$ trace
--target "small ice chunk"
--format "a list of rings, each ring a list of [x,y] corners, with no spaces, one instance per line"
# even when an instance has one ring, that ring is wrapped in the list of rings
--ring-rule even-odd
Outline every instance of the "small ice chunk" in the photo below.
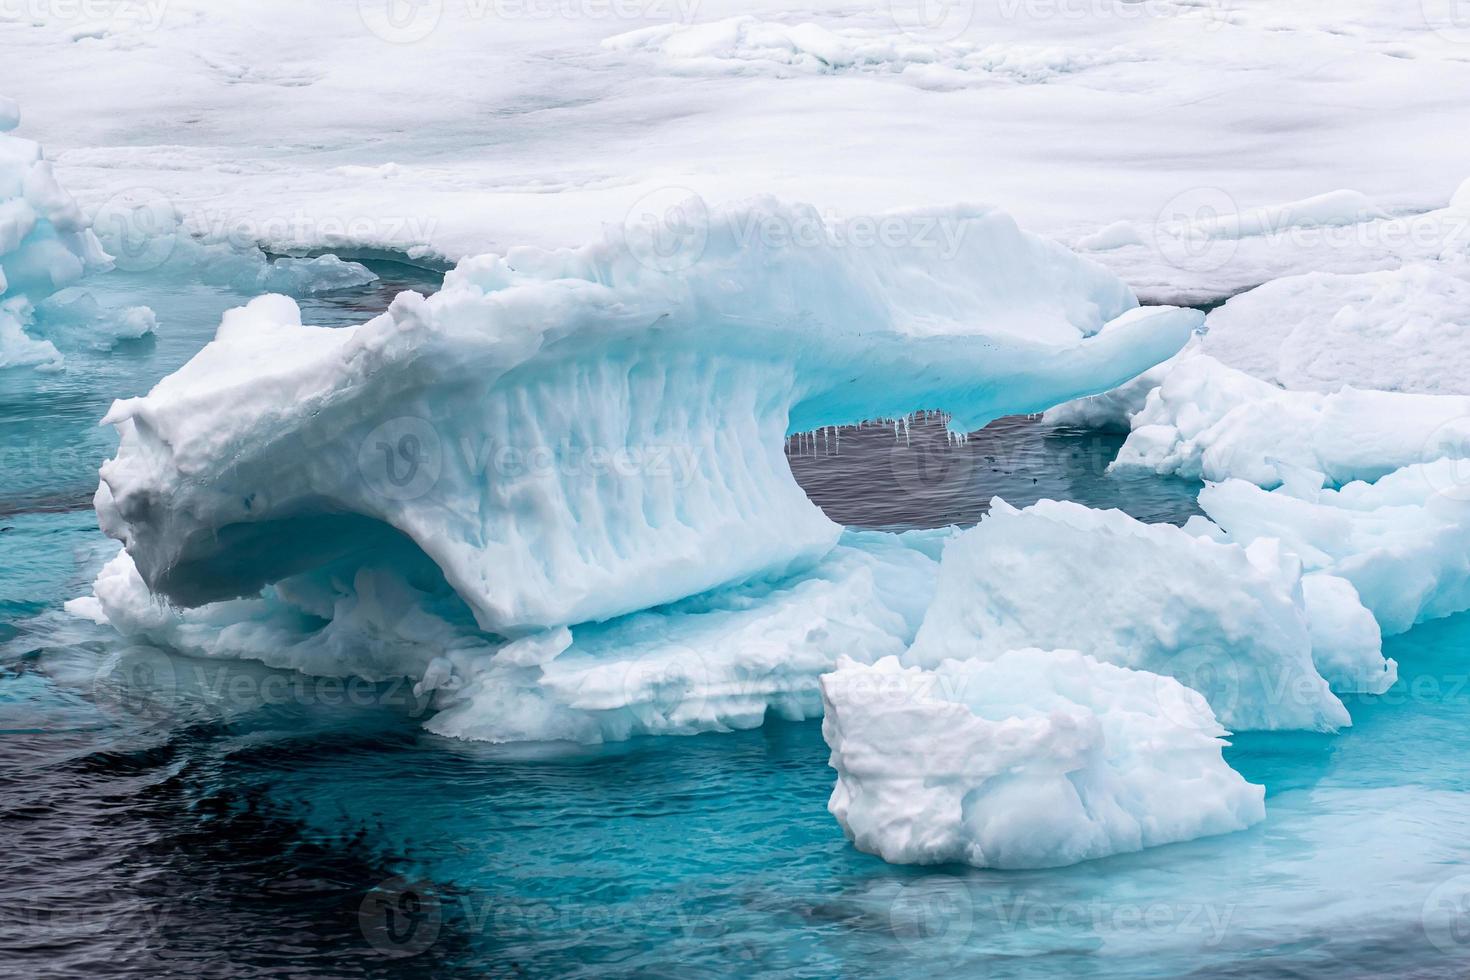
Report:
[[[868,666],[846,659],[822,679],[823,731],[837,779],[828,807],[857,848],[894,863],[934,864],[962,862],[979,867],[1009,869],[1055,867],[1153,846],[1244,829],[1264,819],[1264,790],[1228,767],[1221,754],[1223,730],[1202,697],[1171,678],[1108,664],[1075,651],[1008,650],[991,660],[944,661],[931,670],[903,666],[893,657]]]

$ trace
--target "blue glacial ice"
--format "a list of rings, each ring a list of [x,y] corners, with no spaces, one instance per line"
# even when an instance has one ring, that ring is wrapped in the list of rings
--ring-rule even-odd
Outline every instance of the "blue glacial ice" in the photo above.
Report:
[[[14,102],[0,104],[0,370],[11,368],[58,370],[63,366],[63,354],[50,340],[35,334],[36,305],[92,272],[108,269],[112,264],[76,203],[56,181],[52,168],[37,143],[8,134],[20,121]]]
[[[762,201],[715,214],[690,252],[669,255],[621,234],[576,250],[522,249],[463,261],[433,298],[401,293],[386,313],[354,329],[304,327],[294,302],[272,294],[226,315],[214,342],[145,397],[118,401],[106,418],[120,433],[119,455],[104,466],[96,502],[103,529],[123,542],[148,588],[185,607],[254,594],[264,585],[362,553],[423,551],[486,632],[508,637],[624,615],[756,576],[772,576],[813,564],[834,547],[840,533],[793,481],[782,450],[788,433],[935,408],[951,412],[956,432],[1114,386],[1177,351],[1199,320],[1196,311],[1140,307],[1122,281],[1054,244],[1026,235],[1002,213],[981,209],[907,216],[905,220],[954,223],[954,255],[922,245],[862,247],[807,209]],[[809,243],[767,235],[771,227],[818,230]]]

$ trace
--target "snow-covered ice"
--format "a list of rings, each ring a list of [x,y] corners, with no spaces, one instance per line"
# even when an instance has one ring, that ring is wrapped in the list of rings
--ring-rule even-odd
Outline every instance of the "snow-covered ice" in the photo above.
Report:
[[[988,517],[946,546],[933,602],[904,663],[933,668],[947,660],[993,659],[1030,642],[1050,648],[1078,650],[1105,662],[1171,676],[1203,693],[1223,725],[1232,730],[1269,729],[1332,730],[1351,723],[1347,711],[1318,671],[1308,610],[1301,585],[1301,562],[1267,539],[1241,547],[1173,526],[1144,524],[1118,511],[1096,511],[1071,502],[1043,501],[1019,511],[996,500]],[[1354,669],[1333,671],[1353,689],[1382,693],[1394,680],[1393,664],[1384,662],[1372,621],[1324,601],[1315,611],[1333,614],[1335,634],[1317,631],[1334,649],[1320,651],[1323,663],[1352,659]]]
[[[1287,389],[1332,392],[1346,387],[1427,394],[1470,394],[1470,278],[1470,268],[1435,262],[1409,264],[1397,269],[1349,275],[1314,273],[1277,279],[1236,297],[1208,315],[1200,349],[1225,364]]]
[[[1221,758],[1223,730],[1200,695],[1167,677],[1105,663],[1077,652],[1023,649],[983,660],[943,661],[932,670],[903,666],[893,657],[869,666],[846,660],[822,678],[823,730],[838,779],[828,806],[856,847],[896,863],[936,864],[954,862],[1006,869],[1052,867],[1245,828],[1265,818],[1263,787],[1248,783]]]
[[[1470,460],[1449,458],[1404,467],[1373,482],[1352,482],[1337,490],[1323,488],[1321,474],[1295,472],[1281,487],[1269,492],[1238,478],[1204,488],[1199,505],[1236,541],[1247,542],[1260,538],[1277,539],[1310,569],[1323,571],[1349,581],[1386,634],[1402,633],[1418,622],[1470,609]]]
[[[449,261],[518,245],[575,246],[680,187],[714,207],[767,192],[834,212],[867,215],[983,197],[1037,232],[1086,247],[1149,298],[1219,298],[1293,272],[1372,272],[1441,253],[1461,226],[1440,212],[1470,172],[1470,149],[1452,124],[1470,80],[1463,30],[1448,4],[1364,0],[1288,6],[1263,0],[969,4],[790,2],[761,0],[610,4],[550,4],[253,2],[175,1],[116,5],[119,15],[89,22],[86,4],[32,4],[29,17],[0,20],[0,51],[8,93],[26,107],[23,128],[54,151],[63,180],[89,212],[117,213],[121,196],[175,208],[192,230],[239,235],[274,252],[390,249]],[[1242,237],[1195,239],[1172,231],[1213,221]],[[1349,225],[1336,222],[1379,212],[1388,217]],[[414,99],[404,99],[402,79],[414,79]]]
[[[1421,394],[1342,387],[1331,393],[1283,389],[1225,365],[1207,355],[1185,355],[1172,364],[1131,421],[1131,433],[1112,465],[1118,468],[1138,468],[1216,481],[1236,476],[1268,488],[1281,483],[1283,466],[1318,471],[1335,483],[1377,478],[1401,467],[1446,456],[1464,456],[1470,448],[1470,396]]]

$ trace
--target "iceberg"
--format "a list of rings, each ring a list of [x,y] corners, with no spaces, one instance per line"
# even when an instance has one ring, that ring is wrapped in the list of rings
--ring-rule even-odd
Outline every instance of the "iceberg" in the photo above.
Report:
[[[1362,390],[1346,386],[1332,393],[1286,390],[1225,365],[1213,357],[1200,354],[1179,358],[1132,419],[1130,433],[1112,466],[1218,481],[1235,477],[1269,488],[1282,483],[1284,468],[1293,467],[1318,472],[1334,483],[1376,479],[1402,467],[1470,452],[1470,396]]]
[[[604,621],[758,577],[776,578],[814,565],[832,550],[841,534],[796,485],[782,451],[790,433],[931,409],[950,412],[955,431],[1111,388],[1177,352],[1201,320],[1196,310],[1139,307],[1129,288],[1100,267],[1021,229],[993,209],[905,213],[909,227],[949,220],[958,232],[952,253],[919,236],[898,243],[864,241],[806,208],[762,200],[677,221],[610,231],[603,241],[576,250],[519,249],[462,261],[433,298],[403,292],[385,313],[355,328],[327,329],[303,325],[293,300],[269,294],[225,315],[214,341],[144,397],[117,401],[104,420],[119,431],[119,453],[103,466],[95,503],[103,530],[121,541],[151,592],[184,607],[254,596],[265,586],[317,569],[387,560],[435,566],[483,631],[509,640],[575,624]]]
[[[939,548],[950,531],[904,533],[850,532],[815,567],[785,578],[756,580],[603,623],[554,628],[508,641],[478,629],[467,606],[447,586],[432,564],[421,558],[417,567],[396,561],[318,569],[269,586],[258,596],[183,609],[169,607],[151,594],[126,552],[120,552],[98,574],[93,595],[68,602],[69,613],[112,628],[130,641],[160,646],[192,657],[246,659],[321,676],[414,681],[415,704],[435,709],[425,726],[437,734],[480,741],[615,741],[641,734],[688,734],[758,727],[769,713],[792,720],[816,717],[822,711],[817,679],[844,656],[867,662],[902,653],[912,641],[933,590]]]
[[[1280,487],[1270,492],[1238,478],[1207,486],[1200,494],[1200,507],[1236,541],[1248,542],[1269,536],[1300,557],[1306,568],[1348,581],[1387,635],[1400,634],[1419,622],[1470,609],[1470,462],[1449,458],[1402,468],[1372,483],[1356,481],[1336,490],[1323,488],[1321,474],[1296,472]]]
[[[1169,678],[1106,663],[1074,651],[1022,649],[984,660],[944,660],[929,671],[886,658],[870,666],[846,660],[822,679],[823,731],[838,778],[828,806],[856,848],[895,863],[930,864],[960,862],[984,868],[1018,869],[1053,867],[1246,828],[1264,819],[1264,790],[1228,767],[1221,754],[1224,732],[1201,695]]]
[[[934,600],[903,663],[932,669],[949,660],[992,660],[1029,642],[1048,648],[1078,650],[1103,662],[1173,677],[1203,694],[1221,723],[1231,730],[1288,729],[1331,731],[1350,724],[1349,714],[1316,667],[1311,623],[1301,585],[1301,563],[1268,539],[1242,547],[1174,526],[1144,524],[1118,511],[1097,511],[1074,503],[1045,500],[1019,511],[996,498],[986,519],[950,542],[943,553]],[[1335,628],[1351,636],[1320,634],[1335,647],[1322,653],[1323,661],[1362,657],[1361,671],[1346,674],[1355,691],[1360,683],[1378,694],[1394,682],[1393,664],[1382,657],[1372,625],[1323,602],[1317,612],[1340,615]]]
[[[35,306],[54,293],[79,281],[86,274],[110,268],[111,263],[74,200],[61,188],[38,143],[8,134],[19,123],[19,111],[11,100],[0,100],[0,369],[30,367],[42,370],[60,370],[64,357],[51,341],[34,335]]]

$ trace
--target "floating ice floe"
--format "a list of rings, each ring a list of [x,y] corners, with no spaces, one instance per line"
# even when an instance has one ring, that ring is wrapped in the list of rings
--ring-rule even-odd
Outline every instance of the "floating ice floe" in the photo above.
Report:
[[[26,367],[42,370],[59,370],[64,359],[54,344],[34,334],[35,305],[89,273],[110,267],[110,260],[91,231],[88,222],[71,197],[57,184],[51,166],[37,143],[8,134],[20,121],[15,103],[7,99],[0,106],[0,369]]]
[[[1382,658],[1376,627],[1346,601],[1309,606],[1303,594],[1300,562],[1268,539],[1243,547],[1170,525],[1146,525],[1118,511],[1093,510],[1077,504],[1046,500],[1020,511],[996,499],[987,518],[946,546],[933,601],[904,663],[933,668],[947,660],[989,660],[1030,643],[1058,649],[1076,649],[1105,662],[1171,676],[1202,693],[1224,726],[1232,730],[1271,729],[1333,730],[1351,723],[1347,711],[1318,670],[1316,659],[1331,665],[1343,691],[1383,692],[1396,680],[1395,664]],[[1316,633],[1332,647],[1314,651],[1312,614],[1334,617]]]
[[[911,642],[933,590],[939,548],[948,531],[904,533],[851,532],[815,566],[788,577],[752,581],[604,623],[546,630],[511,641],[478,630],[468,608],[422,556],[387,553],[374,562],[323,567],[272,585],[259,596],[178,610],[152,596],[125,551],[99,573],[92,595],[68,603],[68,612],[114,629],[126,638],[197,657],[247,659],[317,675],[381,681],[407,676],[436,712],[425,725],[438,734],[492,742],[565,740],[591,744],[643,734],[685,734],[756,727],[771,713],[790,719],[816,718],[821,709],[817,678],[845,655],[863,663],[901,653]]]
[[[1205,488],[1200,495],[1200,505],[1235,541],[1246,542],[1269,536],[1297,555],[1308,569],[1319,570],[1348,581],[1387,635],[1404,632],[1416,623],[1470,609],[1470,460],[1449,458],[1404,467],[1372,483],[1352,482],[1338,490],[1322,488],[1322,474],[1292,472],[1281,487],[1269,492],[1241,479],[1228,480]]]
[[[868,666],[847,660],[822,678],[823,731],[838,778],[828,806],[857,848],[896,863],[963,863],[995,869],[1052,867],[1250,827],[1264,818],[1264,788],[1246,782],[1221,756],[1223,730],[1200,695],[1170,678],[1110,664],[1076,652],[1023,649],[980,660],[942,661],[931,670],[903,666],[893,657]]]
[[[1007,216],[987,208],[909,213],[902,220],[951,224],[953,252],[911,238],[901,245],[860,245],[809,209],[764,200],[712,213],[697,224],[611,232],[605,241],[577,250],[521,249],[462,262],[434,297],[402,293],[386,313],[354,329],[302,326],[297,306],[283,296],[266,296],[226,315],[215,340],[145,397],[116,402],[106,419],[120,432],[119,455],[103,467],[96,503],[103,530],[124,542],[143,580],[158,594],[186,606],[251,595],[267,584],[356,556],[402,548],[427,555],[485,631],[508,637],[621,616],[757,576],[773,577],[816,563],[841,534],[796,485],[782,452],[788,433],[933,408],[948,411],[956,431],[1114,386],[1176,352],[1201,320],[1197,311],[1139,307],[1124,283],[1059,246],[1022,233]],[[803,234],[770,235],[772,225]]]
[[[1160,385],[1148,394],[1144,407],[1132,417],[1132,431],[1113,464],[1117,468],[1138,468],[1215,481],[1236,477],[1270,488],[1281,483],[1283,465],[1318,471],[1334,483],[1377,478],[1401,467],[1450,455],[1463,456],[1470,447],[1470,397],[1362,390],[1346,387],[1332,393],[1284,390],[1204,355],[1182,357],[1167,370]]]

